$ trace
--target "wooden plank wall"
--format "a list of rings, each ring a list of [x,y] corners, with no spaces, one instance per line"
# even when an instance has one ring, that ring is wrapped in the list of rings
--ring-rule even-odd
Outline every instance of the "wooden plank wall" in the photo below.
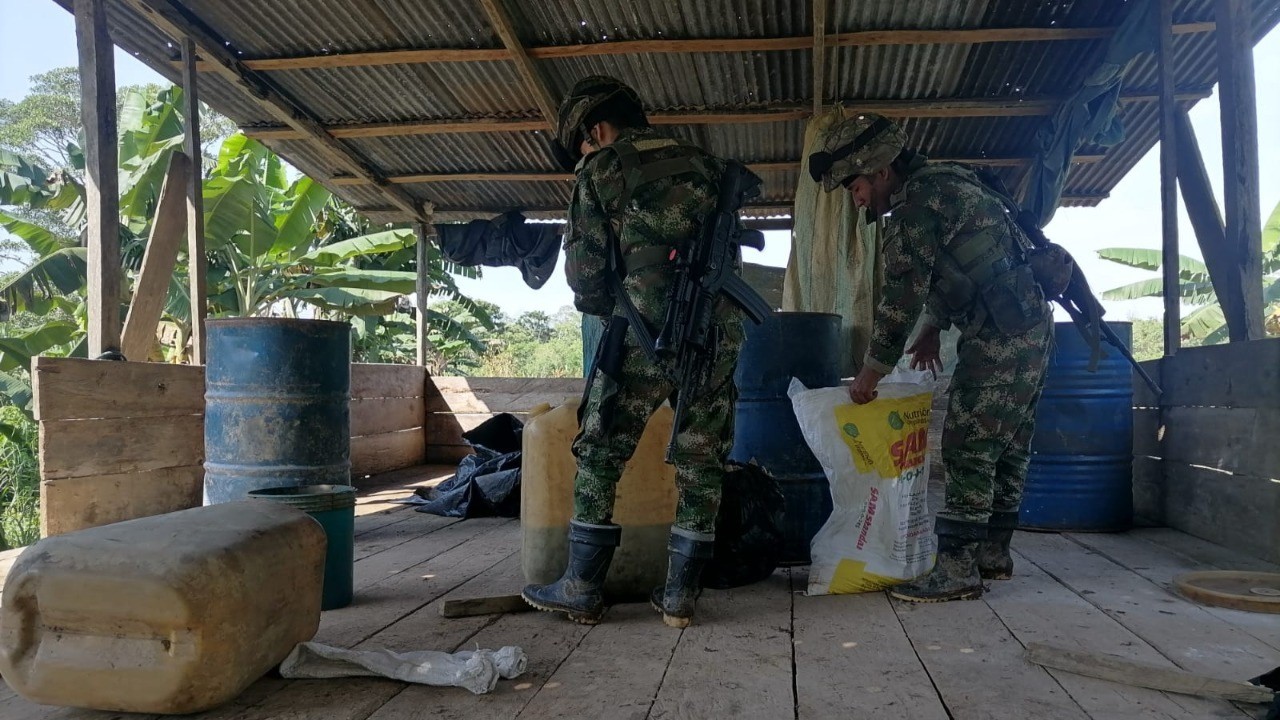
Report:
[[[204,382],[203,367],[41,357],[34,361],[35,414],[39,424],[41,483],[41,530],[45,536],[136,518],[190,508],[202,503]]]
[[[379,364],[353,364],[351,374],[351,458],[353,478],[424,464],[427,453],[427,438],[424,426],[427,382],[426,369],[420,366]]]
[[[199,366],[99,361],[59,358],[38,358],[34,364],[35,412],[40,428],[41,504],[42,535],[49,535],[194,507],[202,503],[203,465],[204,369]],[[351,454],[354,483],[366,475],[422,464],[426,456],[425,416],[426,374],[422,367],[353,364],[351,382]]]
[[[582,397],[584,378],[489,378],[433,377],[427,380],[426,428],[429,440],[426,461],[430,463],[452,464],[471,453],[471,449],[461,435],[498,414],[511,413],[523,419],[533,409],[544,403],[554,406]]]
[[[1181,350],[1173,357],[1147,365],[1158,368],[1158,379],[1164,392],[1158,403],[1149,392],[1135,384],[1134,492],[1135,514],[1236,550],[1275,562],[1280,560],[1280,439],[1280,339],[1264,340]]]

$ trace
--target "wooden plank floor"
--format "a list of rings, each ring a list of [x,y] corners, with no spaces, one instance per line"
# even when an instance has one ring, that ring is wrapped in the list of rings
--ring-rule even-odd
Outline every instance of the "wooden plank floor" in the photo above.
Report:
[[[439,468],[420,468],[384,476],[362,493],[357,521],[356,603],[345,609],[325,613],[316,642],[353,647],[444,650],[519,645],[529,654],[529,672],[486,695],[372,679],[296,681],[265,677],[228,706],[194,717],[203,720],[406,720],[417,717],[552,720],[588,718],[776,720],[782,718],[919,718],[1178,719],[1262,717],[1261,709],[1130,687],[1039,668],[1022,659],[1026,643],[1044,642],[1243,680],[1280,665],[1280,622],[1276,617],[1201,607],[1171,592],[1171,577],[1192,568],[1280,569],[1168,529],[1143,529],[1124,534],[1017,534],[1014,580],[995,582],[981,601],[920,606],[891,601],[884,593],[807,598],[805,568],[780,569],[771,579],[748,588],[704,593],[695,625],[683,631],[668,629],[646,605],[614,605],[602,625],[586,628],[540,612],[446,620],[438,614],[444,599],[517,592],[522,585],[519,522],[504,519],[454,520],[427,515],[387,502],[444,476]],[[0,684],[0,719],[17,720],[135,717],[31,705]]]

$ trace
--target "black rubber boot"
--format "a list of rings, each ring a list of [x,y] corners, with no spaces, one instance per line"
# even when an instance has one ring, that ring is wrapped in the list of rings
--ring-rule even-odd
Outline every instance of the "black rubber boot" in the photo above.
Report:
[[[523,599],[536,609],[548,612],[565,612],[572,621],[593,626],[601,621],[604,611],[603,585],[616,547],[620,544],[621,527],[617,525],[594,525],[570,521],[568,565],[562,577],[550,585],[529,585],[522,592]]]
[[[651,603],[654,609],[662,613],[664,624],[674,628],[687,628],[693,619],[696,600],[700,590],[700,578],[707,561],[713,557],[714,535],[689,531],[673,526],[669,540],[669,566],[665,586],[655,588],[651,594]]]
[[[1007,580],[1013,577],[1013,562],[1010,551],[1011,538],[1017,527],[1019,514],[1016,510],[1011,512],[993,512],[988,523],[987,538],[980,546],[978,561],[980,578],[991,580]]]
[[[979,598],[983,591],[977,560],[979,545],[987,535],[987,525],[938,518],[935,527],[939,546],[935,565],[932,571],[910,582],[890,588],[890,596],[903,600],[921,603],[934,603],[955,600],[970,600]]]

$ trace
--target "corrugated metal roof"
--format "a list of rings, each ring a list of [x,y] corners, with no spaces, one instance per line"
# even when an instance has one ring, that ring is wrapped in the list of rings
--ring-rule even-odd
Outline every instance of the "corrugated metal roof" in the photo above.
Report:
[[[503,46],[479,3],[469,0],[261,0],[236,4],[223,0],[172,0],[245,60],[410,49],[495,49]],[[1066,96],[1098,64],[1105,41],[1090,39],[1068,41],[889,45],[828,48],[824,97],[854,107],[859,99],[1034,98]],[[324,124],[392,123],[475,118],[538,119],[535,98],[512,61],[495,60],[259,71],[259,76],[308,116]],[[812,105],[812,48],[801,42],[799,49],[769,51],[629,54],[534,59],[534,67],[556,99],[584,74],[612,74],[633,85],[652,111],[667,113],[694,110],[726,112],[786,106],[808,108]],[[682,39],[805,38],[812,35],[812,3],[787,0],[542,0],[531,2],[504,2],[522,42],[531,47]],[[933,0],[872,0],[828,6],[827,33],[906,29],[929,30],[1024,27],[1059,28],[1112,27],[1121,21],[1130,3],[1117,0],[980,0],[962,3]],[[379,175],[555,170],[543,132],[501,132],[351,138],[341,141]],[[1017,157],[1031,155],[1042,116],[913,118],[904,122],[913,143],[934,157]],[[475,180],[399,185],[416,198],[447,208],[501,211],[509,207],[552,209],[568,201],[568,182]],[[670,126],[666,129],[720,154],[749,162],[788,162],[800,159],[804,121]],[[1105,161],[1074,167],[1063,204],[1096,204],[1154,144],[1158,133],[1155,103],[1124,104],[1127,140],[1107,150]],[[171,80],[178,80],[176,47],[166,34],[118,0],[108,4],[114,41]],[[245,127],[271,125],[278,121],[246,88],[211,73],[201,73],[201,99]],[[1174,46],[1180,88],[1208,88],[1215,80],[1215,36],[1205,33],[1176,36]],[[299,169],[323,181],[346,171],[318,142],[294,139],[268,142]],[[800,179],[795,169],[765,172],[765,202],[786,204]],[[329,184],[338,195],[366,209],[390,205],[376,185]],[[1152,91],[1157,83],[1155,59],[1142,56],[1126,72],[1125,87]],[[1213,20],[1215,0],[1177,0],[1174,13],[1178,22]],[[1280,21],[1280,0],[1252,0],[1258,39]],[[999,168],[1006,181],[1016,181],[1020,168]]]

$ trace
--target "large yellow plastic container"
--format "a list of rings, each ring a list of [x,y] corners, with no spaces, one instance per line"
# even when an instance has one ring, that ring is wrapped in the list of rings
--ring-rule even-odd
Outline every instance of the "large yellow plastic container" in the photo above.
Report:
[[[621,546],[616,550],[604,591],[614,597],[645,597],[652,588],[664,582],[667,566],[667,539],[675,514],[677,497],[674,467],[663,462],[674,413],[664,404],[651,418],[634,455],[628,463],[617,489],[614,522],[622,526]],[[540,414],[532,413],[523,430],[521,517],[523,536],[522,560],[525,577],[529,583],[549,583],[560,577],[567,562],[567,535],[573,511],[573,483],[577,465],[570,446],[578,431],[577,400]]]
[[[300,510],[278,503],[243,501],[203,507],[104,526],[43,539],[23,552],[7,576],[0,608],[0,674],[20,696],[37,703],[124,712],[182,714],[210,709],[229,701],[285,658],[296,644],[312,639],[319,625],[326,537],[319,523]]]

